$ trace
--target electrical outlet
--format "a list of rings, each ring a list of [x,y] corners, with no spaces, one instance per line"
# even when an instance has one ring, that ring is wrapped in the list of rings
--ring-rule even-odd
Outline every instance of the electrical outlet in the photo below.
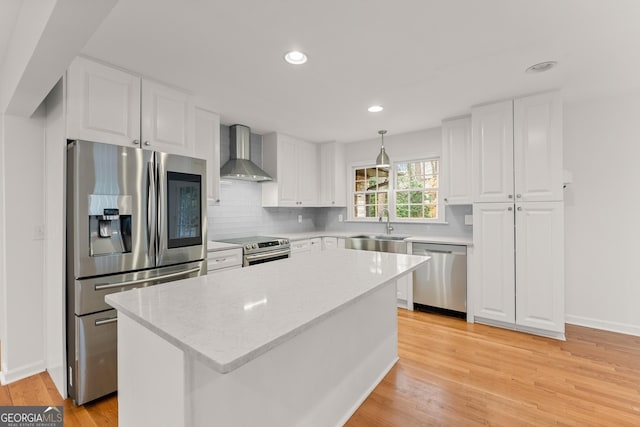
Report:
[[[343,216],[344,215],[340,214],[338,216],[338,222],[343,222]]]
[[[44,225],[38,225],[33,227],[33,240],[44,240],[45,236],[45,232]]]
[[[302,223],[302,215],[298,215],[298,223]]]

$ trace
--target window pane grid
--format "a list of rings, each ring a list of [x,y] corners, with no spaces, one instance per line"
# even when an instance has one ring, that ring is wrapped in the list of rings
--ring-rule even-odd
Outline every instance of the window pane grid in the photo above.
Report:
[[[377,218],[384,208],[388,208],[389,168],[366,167],[354,169],[355,182],[353,211],[355,218]]]
[[[353,215],[355,219],[371,219],[380,217],[384,209],[389,209],[394,213],[396,219],[416,220],[433,219],[438,219],[439,171],[439,160],[435,159],[423,160],[396,163],[393,168],[394,188],[390,189],[390,168],[379,168],[372,166],[354,168],[353,209]],[[389,204],[389,190],[394,190],[393,204]]]
[[[439,163],[437,159],[432,160],[396,163],[395,206],[395,213],[397,218],[416,219],[434,219],[438,217]]]

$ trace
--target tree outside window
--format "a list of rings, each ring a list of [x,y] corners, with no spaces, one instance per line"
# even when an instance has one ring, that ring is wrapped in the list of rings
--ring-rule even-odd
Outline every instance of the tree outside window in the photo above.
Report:
[[[428,160],[395,163],[395,214],[396,218],[411,219],[438,219],[439,165],[439,159],[430,159]]]

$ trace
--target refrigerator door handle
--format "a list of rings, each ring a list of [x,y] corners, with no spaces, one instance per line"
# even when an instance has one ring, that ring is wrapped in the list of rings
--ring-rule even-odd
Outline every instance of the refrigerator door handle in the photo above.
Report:
[[[96,291],[114,288],[129,286],[135,285],[152,281],[155,281],[169,279],[186,275],[200,271],[201,267],[197,267],[182,271],[159,276],[145,278],[121,282],[106,284],[96,284],[95,289]]]
[[[117,315],[116,317],[99,319],[95,320],[94,324],[96,325],[94,326],[100,326],[117,322]]]
[[[155,232],[156,225],[155,216],[157,191],[156,186],[156,182],[155,165],[152,158],[147,164],[148,178],[147,216],[147,229],[148,251],[148,256],[155,261],[156,231]]]

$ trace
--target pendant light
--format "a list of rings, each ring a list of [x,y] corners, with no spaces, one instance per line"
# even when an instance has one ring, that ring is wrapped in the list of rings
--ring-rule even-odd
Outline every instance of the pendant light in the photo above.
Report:
[[[381,147],[379,155],[377,156],[376,163],[376,167],[389,167],[390,165],[390,160],[388,155],[386,154],[384,146],[384,135],[388,132],[385,130],[379,130],[378,132],[381,136]]]

